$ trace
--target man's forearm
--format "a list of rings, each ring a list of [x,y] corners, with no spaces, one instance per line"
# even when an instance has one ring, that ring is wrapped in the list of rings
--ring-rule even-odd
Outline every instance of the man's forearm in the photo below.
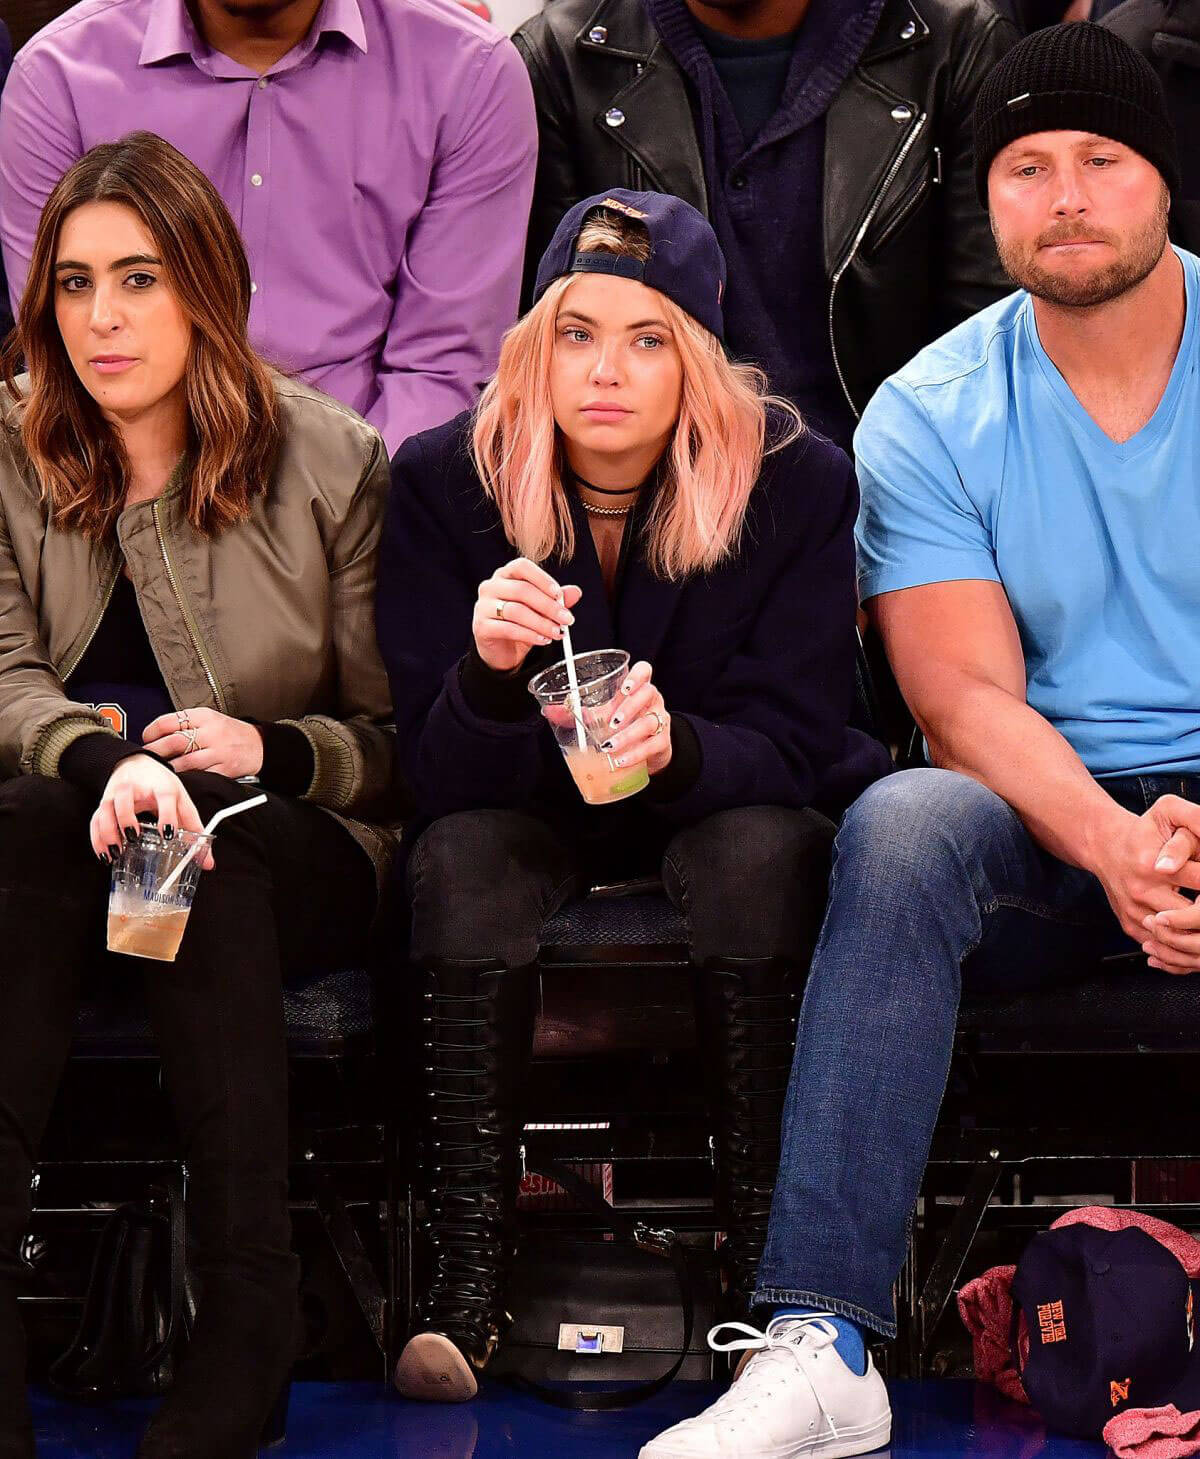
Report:
[[[1072,865],[1094,870],[1097,849],[1128,814],[1096,782],[1066,739],[1029,705],[997,685],[966,679],[952,698],[953,710],[930,716],[927,724],[918,713],[934,765],[972,776],[1012,805],[1036,840],[1049,852]]]

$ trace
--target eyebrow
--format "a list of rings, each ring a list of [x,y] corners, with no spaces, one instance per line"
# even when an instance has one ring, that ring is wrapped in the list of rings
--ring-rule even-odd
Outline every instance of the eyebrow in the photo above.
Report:
[[[647,319],[625,326],[630,331],[651,327],[669,330],[669,326],[662,319]],[[565,310],[560,313],[559,319],[572,318],[593,327],[598,327],[598,322],[590,317],[574,310]]]
[[[1123,145],[1114,139],[1105,137],[1100,134],[1087,134],[1078,142],[1074,146],[1075,150],[1088,150],[1100,147],[1114,147]],[[1049,155],[1048,149],[1044,147],[1026,146],[1016,146],[1013,154],[1014,158],[1025,157],[1040,157]]]
[[[156,256],[145,254],[135,254],[114,261],[110,266],[110,272],[137,264],[161,266],[162,260]],[[82,262],[73,260],[61,260],[55,266],[56,271],[71,270],[91,272],[91,265]]]

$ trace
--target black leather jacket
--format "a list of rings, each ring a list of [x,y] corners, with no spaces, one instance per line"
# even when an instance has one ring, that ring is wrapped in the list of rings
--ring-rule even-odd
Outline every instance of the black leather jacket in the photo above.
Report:
[[[1139,50],[1156,70],[1165,89],[1168,108],[1176,131],[1181,169],[1181,190],[1172,198],[1171,233],[1173,240],[1193,252],[1200,252],[1200,0],[1126,0],[1105,17],[1102,23]]]
[[[978,86],[994,62],[1014,43],[1017,31],[984,0],[885,0],[875,36],[827,113],[824,184],[824,238],[830,336],[840,382],[857,416],[879,384],[932,339],[1011,289],[999,266],[986,217],[976,199],[972,169],[971,111]],[[669,191],[708,213],[701,152],[684,75],[658,36],[640,0],[553,0],[513,37],[531,73],[539,117],[540,153],[529,240],[526,303],[536,264],[563,213],[581,198],[615,187]]]

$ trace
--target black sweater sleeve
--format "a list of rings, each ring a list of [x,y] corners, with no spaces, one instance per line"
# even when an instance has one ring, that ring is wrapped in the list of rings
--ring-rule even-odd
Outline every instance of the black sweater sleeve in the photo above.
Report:
[[[173,769],[169,763],[137,743],[105,731],[97,730],[78,739],[63,752],[59,766],[61,777],[91,794],[98,802],[116,766],[134,755],[143,754]],[[311,745],[302,731],[293,725],[264,724],[256,726],[263,738],[264,760],[258,779],[262,788],[281,795],[301,796],[310,788],[315,770],[315,759]]]
[[[99,730],[82,736],[71,744],[62,754],[59,764],[60,777],[93,795],[98,802],[110,777],[119,764],[134,755],[143,754],[155,759],[161,759],[135,742],[105,731]]]
[[[263,742],[263,763],[258,778],[262,788],[278,794],[300,797],[308,791],[312,784],[316,768],[313,747],[304,732],[295,725],[275,723],[255,723]]]

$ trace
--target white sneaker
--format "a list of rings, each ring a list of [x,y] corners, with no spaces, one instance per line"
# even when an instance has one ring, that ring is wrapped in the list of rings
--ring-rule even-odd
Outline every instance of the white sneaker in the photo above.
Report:
[[[890,1442],[891,1414],[886,1385],[869,1358],[865,1376],[854,1375],[833,1346],[838,1332],[828,1319],[834,1314],[823,1313],[802,1317],[776,1316],[763,1332],[742,1323],[725,1323],[711,1330],[708,1343],[716,1351],[750,1350],[753,1354],[733,1386],[704,1412],[672,1427],[640,1449],[640,1459],[802,1459],[841,1459],[869,1452]],[[731,1342],[717,1342],[717,1335],[727,1327],[745,1335]]]

